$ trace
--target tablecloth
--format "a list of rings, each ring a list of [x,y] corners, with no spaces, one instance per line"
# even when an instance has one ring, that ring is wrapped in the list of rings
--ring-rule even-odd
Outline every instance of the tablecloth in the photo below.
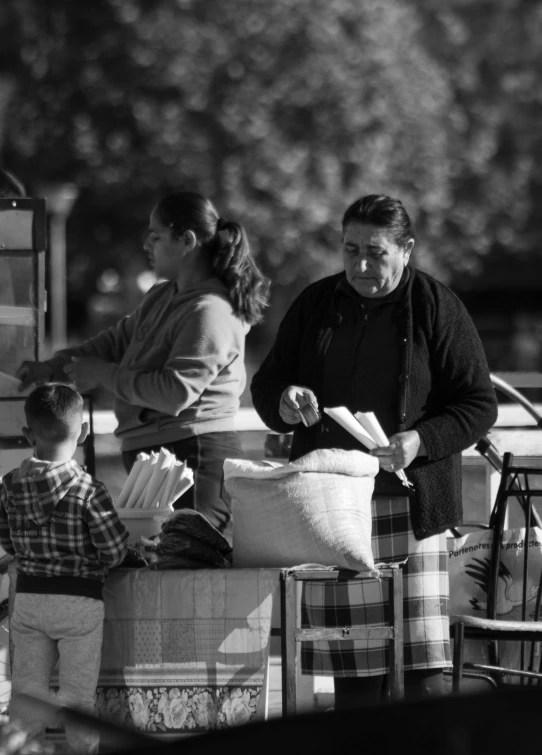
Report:
[[[265,683],[268,663],[273,602],[278,598],[279,569],[170,570],[162,571],[118,569],[109,576],[104,588],[105,618],[101,671],[97,693],[97,707],[100,715],[114,722],[133,725],[150,733],[176,735],[226,727],[265,716],[266,706]]]

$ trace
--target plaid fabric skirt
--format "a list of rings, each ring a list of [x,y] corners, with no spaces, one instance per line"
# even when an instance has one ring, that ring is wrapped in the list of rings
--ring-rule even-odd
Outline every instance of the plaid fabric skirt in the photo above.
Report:
[[[415,539],[410,522],[408,497],[376,498],[372,503],[373,528],[372,545],[375,563],[408,560],[404,568],[404,652],[405,670],[451,667],[448,608],[448,580],[446,538],[444,533],[419,541]],[[301,602],[301,624],[303,628],[320,627],[330,628],[357,625],[380,625],[389,622],[388,597],[389,583],[376,580],[351,580],[338,583],[314,582],[304,583]],[[301,665],[303,674],[342,677],[373,676],[387,674],[389,670],[389,653],[387,640],[355,641],[319,641],[301,645]]]

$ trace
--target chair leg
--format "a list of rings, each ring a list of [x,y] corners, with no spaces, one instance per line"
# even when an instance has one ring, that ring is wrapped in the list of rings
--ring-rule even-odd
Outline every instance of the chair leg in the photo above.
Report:
[[[452,689],[453,693],[459,693],[461,682],[463,675],[464,647],[464,625],[461,621],[454,624],[454,639],[453,662],[453,680]]]
[[[390,694],[391,700],[398,700],[404,698],[404,647],[403,624],[403,574],[402,569],[393,569],[392,578],[390,588],[392,592],[392,598],[391,602],[392,614],[393,637],[390,641],[390,672],[389,676],[390,684]]]
[[[284,571],[281,576],[281,612],[282,616],[281,637],[282,690],[282,716],[295,715],[297,707],[296,691],[296,642],[295,638],[296,620],[296,583],[292,575]]]

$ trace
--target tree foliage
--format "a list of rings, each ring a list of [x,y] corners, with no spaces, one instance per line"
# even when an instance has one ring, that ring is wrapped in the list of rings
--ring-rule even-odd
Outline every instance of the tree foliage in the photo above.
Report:
[[[542,121],[542,88],[539,83],[542,66],[542,4],[533,0],[502,0],[497,3],[486,0],[449,0],[445,3],[428,0],[420,0],[424,47],[446,70],[454,105],[450,114],[457,144],[453,154],[453,204],[449,207],[444,236],[447,242],[446,254],[457,268],[465,273],[475,274],[481,270],[489,253],[506,251],[510,257],[538,257],[542,241],[542,227],[539,210],[542,194],[540,125]],[[455,250],[458,246],[468,251],[456,261]]]
[[[529,253],[538,248],[541,232],[536,210],[540,194],[540,91],[535,78],[540,68],[541,7],[530,0],[448,0],[295,0],[153,0],[94,0],[91,4],[62,0],[3,0],[0,10],[0,106],[10,98],[4,115],[3,152],[6,163],[28,180],[75,180],[83,190],[70,224],[72,285],[84,295],[105,265],[124,271],[137,254],[140,233],[155,195],[171,187],[197,188],[214,199],[223,215],[231,215],[245,224],[260,262],[275,282],[275,316],[268,321],[273,330],[287,300],[308,281],[339,269],[340,215],[351,201],[364,193],[383,192],[401,197],[416,222],[419,234],[417,263],[445,280],[478,273],[488,252],[499,245]]]

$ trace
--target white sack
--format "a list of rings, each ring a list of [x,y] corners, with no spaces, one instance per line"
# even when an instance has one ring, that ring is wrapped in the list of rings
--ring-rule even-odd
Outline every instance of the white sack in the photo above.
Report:
[[[374,562],[371,547],[371,500],[379,464],[376,458],[357,450],[322,449],[312,452],[290,464],[279,466],[247,460],[227,459],[224,463],[225,488],[231,497],[234,527],[233,540],[233,566],[237,568],[250,567],[286,567],[309,563],[358,570],[374,569]]]

